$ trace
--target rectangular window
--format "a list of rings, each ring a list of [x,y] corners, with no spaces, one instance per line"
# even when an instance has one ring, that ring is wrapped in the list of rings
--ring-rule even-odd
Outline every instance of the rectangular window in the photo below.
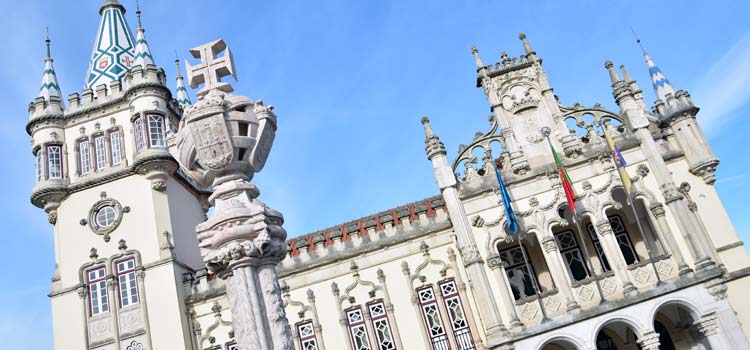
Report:
[[[620,217],[618,216],[609,217],[609,222],[616,239],[621,252],[625,260],[627,265],[638,263],[638,259],[624,225]],[[587,228],[602,266],[603,271],[607,272],[611,270],[610,265],[604,252],[595,230],[592,224],[588,222]]]
[[[233,342],[231,342],[226,344],[226,350],[239,350],[237,343]]]
[[[151,147],[156,146],[165,146],[164,123],[164,117],[157,115],[148,115],[149,138]]]
[[[533,266],[524,259],[525,247],[523,252],[520,247],[512,247],[499,252],[501,259],[505,265],[506,273],[515,300],[523,299],[536,294],[536,276],[534,275]],[[528,271],[530,266],[533,271]]]
[[[48,174],[48,179],[58,179],[62,178],[62,161],[61,146],[57,145],[53,145],[51,146],[47,146]]]
[[[91,160],[90,156],[89,141],[87,140],[83,140],[78,143],[79,149],[79,169],[81,175],[87,175],[90,171]]]
[[[353,350],[371,350],[363,313],[361,307],[356,307],[347,311],[346,310],[347,324],[352,342]]]
[[[139,117],[140,118],[135,119],[134,123],[135,143],[136,148],[136,152],[139,152],[146,146],[145,141],[145,132],[143,122],[143,118]]]
[[[569,230],[554,234],[561,253],[566,263],[569,272],[573,280],[578,281],[583,280],[589,277],[589,272],[587,268],[577,241],[573,232]]]
[[[449,343],[442,320],[433,288],[431,286],[417,290],[418,299],[430,340],[432,346],[432,350],[449,350]]]
[[[97,172],[104,169],[106,165],[105,144],[104,140],[104,136],[98,136],[94,138],[95,158],[96,162],[95,163]]]
[[[304,321],[297,324],[297,331],[299,336],[300,346],[300,350],[318,350],[317,340],[315,330],[312,321]]]
[[[139,303],[138,294],[138,290],[135,271],[135,258],[129,258],[129,259],[116,262],[116,277],[118,284],[118,288],[120,301],[120,305],[123,307]]]
[[[454,333],[454,337],[459,350],[472,350],[476,349],[469,326],[455,281],[453,279],[439,283],[439,287],[448,313],[448,317]]]
[[[390,329],[390,325],[388,321],[387,312],[383,301],[379,301],[368,304],[368,308],[370,315],[372,326],[375,334],[376,348],[378,350],[394,350],[396,349],[392,334]]]
[[[92,316],[108,312],[109,308],[106,280],[106,270],[104,266],[87,271],[87,280],[89,288],[89,296],[90,312]]]
[[[43,153],[41,149],[38,149],[36,153],[36,176],[37,182],[43,181],[44,179],[44,160]]]
[[[110,139],[111,155],[111,159],[112,165],[116,165],[122,162],[122,158],[121,143],[120,130],[115,130],[117,131],[112,131],[109,135]]]

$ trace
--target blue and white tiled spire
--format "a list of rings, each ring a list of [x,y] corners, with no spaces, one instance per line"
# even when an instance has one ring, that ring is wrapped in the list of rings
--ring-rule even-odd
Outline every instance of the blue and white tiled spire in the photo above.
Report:
[[[50,45],[51,41],[49,36],[49,32],[47,32],[46,41],[45,39],[47,51],[45,61],[45,66],[42,79],[40,91],[38,96],[44,98],[48,101],[50,101],[51,97],[62,98],[62,94],[59,86],[53,64],[53,60],[51,56],[51,52]]]
[[[175,95],[176,99],[180,106],[184,108],[192,104],[185,86],[183,77],[181,74],[181,70],[179,62],[179,57],[175,61],[177,71],[176,80],[176,88]]]
[[[643,50],[644,57],[646,61],[648,67],[651,80],[653,85],[654,91],[658,99],[666,101],[666,95],[669,94],[674,95],[675,90],[672,86],[669,81],[654,62],[645,50]]]
[[[112,81],[121,79],[135,63],[135,45],[131,31],[124,18],[125,8],[116,0],[105,0],[100,9],[101,20],[94,46],[88,71],[85,82],[85,89],[94,88],[101,84],[108,84]]]
[[[152,55],[144,34],[145,30],[142,25],[141,20],[141,12],[138,4],[137,6],[136,15],[137,15],[138,23],[135,45],[134,65],[140,65],[145,69],[149,64],[153,65],[154,63]]]

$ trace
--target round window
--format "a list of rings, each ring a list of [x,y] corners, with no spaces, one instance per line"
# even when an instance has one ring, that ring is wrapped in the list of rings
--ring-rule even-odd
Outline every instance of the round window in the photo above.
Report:
[[[116,213],[115,209],[111,206],[104,206],[97,211],[95,216],[97,227],[103,228],[111,226],[115,221],[116,217]]]

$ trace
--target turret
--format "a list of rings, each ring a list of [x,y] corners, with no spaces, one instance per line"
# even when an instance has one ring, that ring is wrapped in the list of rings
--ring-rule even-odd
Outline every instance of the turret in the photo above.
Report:
[[[186,88],[184,83],[184,79],[181,73],[181,69],[179,61],[179,57],[175,59],[176,71],[176,83],[175,98],[178,103],[183,109],[192,104],[190,99]]]

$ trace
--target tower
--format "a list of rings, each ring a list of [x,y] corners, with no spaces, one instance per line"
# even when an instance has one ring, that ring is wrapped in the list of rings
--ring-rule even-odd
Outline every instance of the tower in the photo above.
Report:
[[[37,183],[32,191],[31,203],[45,210],[54,229],[57,265],[50,293],[53,319],[55,349],[184,349],[190,347],[191,339],[186,313],[182,285],[183,274],[203,268],[194,226],[204,220],[205,190],[183,173],[167,146],[175,141],[173,133],[182,116],[182,109],[167,86],[164,70],[156,66],[146,42],[139,9],[137,39],[133,39],[125,17],[125,7],[116,0],[106,0],[100,8],[101,20],[83,92],[69,94],[65,107],[55,74],[48,37],[44,73],[39,96],[29,106],[30,119],[27,125],[37,166]],[[159,332],[151,331],[158,324]]]

